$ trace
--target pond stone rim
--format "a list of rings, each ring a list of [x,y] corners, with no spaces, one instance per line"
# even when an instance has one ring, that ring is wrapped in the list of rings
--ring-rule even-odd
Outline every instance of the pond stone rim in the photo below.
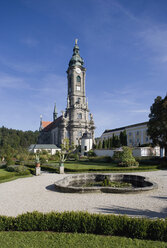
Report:
[[[62,179],[55,182],[55,190],[64,193],[139,193],[151,190],[158,189],[158,184],[152,181],[147,177],[138,175],[130,174],[125,174],[121,173],[117,174],[113,173],[109,174],[101,173],[85,173],[81,174],[69,175]],[[126,187],[122,188],[114,187],[95,186],[91,187],[79,187],[68,185],[72,182],[80,181],[93,180],[98,178],[96,177],[105,177],[105,175],[109,177],[111,181],[121,180],[126,182],[128,179],[128,182],[137,182],[144,185],[145,186],[139,187]]]

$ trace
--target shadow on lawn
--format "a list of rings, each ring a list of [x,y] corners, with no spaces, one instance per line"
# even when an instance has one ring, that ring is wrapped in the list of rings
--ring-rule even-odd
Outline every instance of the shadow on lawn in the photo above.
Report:
[[[127,215],[131,217],[138,217],[155,218],[166,218],[167,216],[167,208],[162,208],[164,209],[160,212],[158,212],[146,209],[145,210],[130,208],[126,207],[114,206],[108,206],[104,207],[100,207],[95,209],[100,213],[111,214],[116,214]]]

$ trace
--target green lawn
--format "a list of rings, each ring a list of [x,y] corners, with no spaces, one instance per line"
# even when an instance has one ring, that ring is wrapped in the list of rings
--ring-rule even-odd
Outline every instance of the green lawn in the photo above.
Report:
[[[115,164],[110,162],[110,163],[103,162],[99,162],[81,161],[67,161],[64,163],[65,169],[65,173],[73,173],[92,172],[126,172],[145,171],[151,171],[158,170],[158,165],[141,165],[138,167],[134,168],[123,167],[119,167]],[[47,164],[41,165],[41,169],[45,171],[48,171],[54,173],[58,173],[59,163],[56,161],[49,161]],[[34,168],[34,164],[27,162],[25,165],[31,168]]]
[[[31,176],[33,175],[27,175],[23,176],[23,175],[21,176],[19,175],[15,172],[9,172],[4,169],[0,168],[0,183],[2,183],[17,179],[17,178],[21,178]]]
[[[65,165],[65,171],[68,172],[82,172],[101,171],[108,172],[106,171],[116,172],[121,171],[123,172],[130,171],[128,172],[133,171],[131,172],[138,171],[144,171],[153,170],[157,170],[158,166],[159,165],[153,165],[149,166],[147,165],[143,165],[135,168],[131,168],[119,167],[115,164],[109,163],[100,162],[102,163],[92,162],[73,161],[71,162],[66,162]]]
[[[103,247],[107,248],[111,247],[118,248],[141,248],[145,247],[150,248],[167,248],[167,243],[163,242],[155,241],[149,241],[134,239],[119,237],[102,236],[98,235],[86,234],[78,234],[76,233],[72,234],[64,233],[42,232],[0,232],[0,248],[10,248],[8,247],[16,248],[57,248],[61,247],[66,248],[75,248],[73,247],[80,248],[103,248]]]
[[[13,172],[9,172],[4,169],[0,168],[0,176],[5,176],[11,174],[9,175],[14,174],[16,173]]]

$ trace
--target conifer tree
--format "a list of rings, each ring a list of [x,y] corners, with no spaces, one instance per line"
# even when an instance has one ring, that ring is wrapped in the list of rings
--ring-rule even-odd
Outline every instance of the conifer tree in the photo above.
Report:
[[[99,140],[98,145],[98,149],[102,149],[102,144],[101,140]]]
[[[102,149],[106,148],[105,147],[105,140],[103,139],[102,145]]]
[[[108,149],[108,140],[105,140],[104,143],[104,149]]]

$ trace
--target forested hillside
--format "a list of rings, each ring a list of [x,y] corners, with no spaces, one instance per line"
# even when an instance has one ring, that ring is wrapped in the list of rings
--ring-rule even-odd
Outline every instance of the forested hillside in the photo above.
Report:
[[[38,131],[32,132],[34,131],[24,131],[12,129],[4,128],[6,127],[1,127],[0,130],[0,149],[4,148],[5,147],[11,147],[15,149],[17,149],[28,148],[30,144],[34,144],[37,143],[37,140],[39,133]]]

